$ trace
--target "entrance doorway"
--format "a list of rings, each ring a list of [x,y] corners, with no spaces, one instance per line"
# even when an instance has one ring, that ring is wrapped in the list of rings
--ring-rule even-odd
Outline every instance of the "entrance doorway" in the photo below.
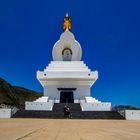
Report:
[[[73,92],[71,91],[61,91],[60,94],[60,103],[74,103],[74,101]]]

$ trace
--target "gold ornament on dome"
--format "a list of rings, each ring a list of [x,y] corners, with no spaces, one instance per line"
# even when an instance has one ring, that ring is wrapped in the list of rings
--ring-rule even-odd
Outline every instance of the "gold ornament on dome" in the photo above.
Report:
[[[67,13],[64,19],[63,26],[63,31],[70,30],[71,30],[72,26],[72,24],[69,16],[68,15]]]

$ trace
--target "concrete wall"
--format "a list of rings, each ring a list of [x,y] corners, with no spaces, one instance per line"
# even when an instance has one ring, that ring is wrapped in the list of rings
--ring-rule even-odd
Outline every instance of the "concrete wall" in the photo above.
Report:
[[[84,101],[86,100],[81,100],[80,103],[82,110],[83,111],[111,111],[111,103],[109,102],[95,103],[88,103]]]
[[[49,102],[25,102],[25,110],[46,110],[51,111],[53,107],[54,103],[54,101],[53,100],[49,100]]]
[[[15,107],[13,108],[0,108],[0,118],[11,118],[12,115],[16,113],[18,109]]]
[[[140,120],[140,110],[125,110],[125,116],[126,120]]]
[[[4,109],[2,109],[4,108],[0,109],[0,118],[11,118],[11,109],[6,109],[8,108]]]
[[[76,86],[77,89],[74,91],[74,99],[78,99],[82,100],[83,99],[87,96],[90,96],[90,86],[88,85],[84,85],[80,86]]]
[[[87,96],[90,96],[90,86],[88,85],[84,85],[86,86],[82,85],[81,86],[79,85],[78,85],[73,88],[77,88],[75,89],[77,90],[73,91],[74,95],[74,99],[84,99],[86,95]],[[60,92],[62,92],[57,89],[61,87],[62,86],[57,87],[59,86],[47,85],[49,86],[45,86],[44,91],[44,96],[48,96],[50,100],[51,99],[55,99],[54,98],[58,100],[60,100]],[[71,88],[71,86],[68,87]]]
[[[50,100],[51,99],[55,99],[53,98],[57,99],[60,99],[60,93],[57,88],[59,88],[57,86],[53,85],[48,85],[50,86],[45,86],[44,89],[44,96],[48,96]]]

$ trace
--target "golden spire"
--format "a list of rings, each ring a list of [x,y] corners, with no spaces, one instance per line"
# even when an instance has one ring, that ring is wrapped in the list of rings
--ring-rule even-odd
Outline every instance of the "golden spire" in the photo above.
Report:
[[[68,15],[67,13],[64,19],[63,26],[63,31],[70,30],[71,30],[72,26],[72,24],[69,16]]]

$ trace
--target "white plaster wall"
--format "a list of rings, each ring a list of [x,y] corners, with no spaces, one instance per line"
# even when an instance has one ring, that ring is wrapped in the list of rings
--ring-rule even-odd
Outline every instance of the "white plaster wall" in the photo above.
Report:
[[[74,99],[83,99],[87,96],[90,96],[90,86],[88,85],[81,85],[83,86],[79,86],[75,87],[77,88],[74,92]]]
[[[140,120],[140,110],[125,110],[125,116],[126,120]]]
[[[6,109],[8,108],[4,109],[2,109],[4,108],[0,109],[0,118],[11,118],[11,109]]]
[[[48,99],[53,99],[60,100],[60,90],[59,92],[57,88],[61,88],[63,86],[55,86],[51,85],[53,86],[49,85],[51,86],[45,86],[44,89],[44,96],[48,96],[50,98]],[[74,92],[74,99],[84,99],[86,95],[87,96],[90,96],[90,86],[88,85],[89,86],[85,85],[86,86],[83,85],[81,86],[76,86],[73,88],[77,88],[76,89]],[[74,86],[68,86],[70,87],[66,87],[69,88],[73,87]]]
[[[49,100],[49,102],[25,102],[25,110],[47,110],[51,111],[53,107],[54,103],[54,101],[53,100]]]
[[[88,103],[84,101],[86,100],[80,100],[80,104],[82,109],[82,111],[111,111],[111,103],[109,102],[103,102],[99,103],[101,102],[95,103]]]
[[[50,100],[51,99],[55,99],[53,98],[57,99],[60,99],[60,91],[58,91],[57,87],[58,89],[58,87],[54,85],[48,85],[50,86],[45,86],[44,89],[44,96],[48,96]]]

